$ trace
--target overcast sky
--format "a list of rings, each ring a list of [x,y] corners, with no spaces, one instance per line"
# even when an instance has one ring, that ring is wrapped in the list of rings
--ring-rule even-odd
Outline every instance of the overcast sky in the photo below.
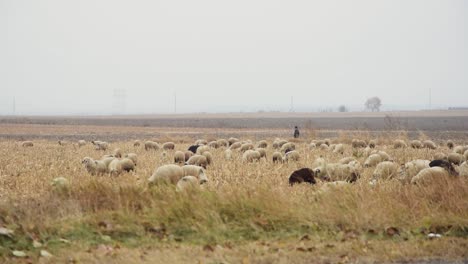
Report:
[[[17,114],[103,114],[116,112],[135,113],[174,113],[174,93],[177,93],[177,112],[211,112],[273,110],[289,111],[292,95],[297,112],[344,105],[360,109],[368,96],[379,96],[387,109],[428,107],[431,89],[433,106],[468,106],[468,0],[355,0],[351,1],[239,0],[232,1],[216,0],[123,1],[111,0],[82,0],[78,1],[52,0],[0,0],[0,114],[12,114],[15,97]],[[125,89],[125,98],[113,96],[116,89]]]

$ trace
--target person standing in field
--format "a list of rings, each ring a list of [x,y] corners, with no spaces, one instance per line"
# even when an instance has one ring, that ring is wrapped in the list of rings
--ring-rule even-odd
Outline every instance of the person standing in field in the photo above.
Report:
[[[300,134],[299,130],[297,126],[295,126],[294,135],[293,133],[294,138],[298,138]]]

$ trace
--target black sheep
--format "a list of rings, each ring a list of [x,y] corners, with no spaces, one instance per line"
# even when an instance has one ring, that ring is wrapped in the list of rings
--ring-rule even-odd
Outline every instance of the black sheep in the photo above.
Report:
[[[310,184],[314,184],[316,183],[314,171],[312,169],[308,168],[304,168],[297,170],[292,173],[289,178],[289,183],[291,186],[295,184],[306,182]]]

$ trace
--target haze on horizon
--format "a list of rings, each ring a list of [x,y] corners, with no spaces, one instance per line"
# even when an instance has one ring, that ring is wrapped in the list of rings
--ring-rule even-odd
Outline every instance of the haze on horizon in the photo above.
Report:
[[[334,0],[312,1],[260,0],[256,1],[182,0],[160,1],[76,1],[48,0],[40,1],[0,0],[0,115],[21,114],[47,114],[174,113],[174,94],[177,94],[177,113],[196,112],[288,111],[293,96],[295,111],[309,111],[345,105],[354,110],[362,110],[365,99],[376,95],[382,99],[384,109],[415,109],[428,108],[430,90],[432,107],[468,106],[468,2],[463,0],[372,0],[340,1]],[[114,97],[114,90],[125,90],[125,99]]]

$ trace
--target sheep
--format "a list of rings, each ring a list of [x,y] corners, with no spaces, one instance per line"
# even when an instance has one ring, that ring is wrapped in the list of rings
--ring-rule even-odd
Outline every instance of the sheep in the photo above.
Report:
[[[134,171],[135,169],[135,165],[133,161],[131,159],[127,158],[122,158],[124,159],[115,159],[119,161],[119,165],[118,166],[120,171],[119,173],[123,171],[127,172]],[[109,165],[109,170],[112,174],[112,161]]]
[[[459,176],[464,177],[468,177],[468,165],[467,161],[463,162],[459,167]]]
[[[263,148],[263,149],[268,147],[268,144],[266,140],[262,140],[258,142],[257,143],[257,148]]]
[[[344,145],[342,144],[336,144],[333,149],[333,153],[345,154],[344,153]]]
[[[280,149],[281,152],[286,153],[291,152],[289,151],[294,151],[296,148],[295,144],[293,142],[289,142],[284,144],[283,144]]]
[[[224,153],[224,156],[226,160],[231,160],[232,158],[232,150],[228,149],[226,149]]]
[[[331,142],[331,140],[327,138],[325,140],[324,138],[324,143],[329,146],[330,146]]]
[[[231,138],[228,139],[229,146],[231,146],[235,143],[241,141],[239,139],[231,137]]]
[[[195,145],[207,145],[208,144],[207,140],[199,139],[195,141]]]
[[[279,139],[275,139],[275,141],[273,143],[273,148],[275,149],[279,149],[285,144],[289,142],[287,140]]]
[[[31,141],[24,141],[19,144],[23,147],[33,147],[34,145],[35,144]]]
[[[291,151],[285,154],[284,158],[283,156],[283,161],[287,162],[292,161],[299,161],[300,157],[300,156],[299,152],[298,152],[294,150],[292,151]]]
[[[66,178],[62,177],[56,177],[58,178],[54,178],[51,182],[51,186],[52,186],[57,189],[64,189],[68,187],[69,187],[69,182]]]
[[[438,160],[448,160],[448,156],[444,153],[440,152],[438,152],[434,154],[433,159]]]
[[[423,147],[425,148],[432,149],[437,149],[437,145],[432,141],[430,140],[426,140],[421,143],[423,143]]]
[[[316,184],[315,175],[314,171],[312,169],[308,168],[303,168],[295,171],[290,175],[288,180],[290,185],[292,186],[295,184],[299,184],[305,182],[311,184]]]
[[[419,149],[423,147],[423,145],[421,141],[419,140],[413,140],[411,141],[410,142],[410,146],[415,149]]]
[[[225,139],[218,139],[217,142],[218,146],[221,147],[227,147],[229,146],[229,142]]]
[[[465,160],[468,160],[468,150],[466,150],[463,155],[465,158]]]
[[[103,141],[91,141],[91,142],[95,147],[96,150],[104,150],[104,151],[108,149],[109,145],[107,142]]]
[[[260,158],[265,158],[266,160],[267,154],[267,153],[265,149],[263,148],[256,148],[255,150],[259,152],[260,154]]]
[[[208,151],[204,151],[202,155],[206,157],[207,163],[207,165],[211,165],[213,161],[213,155]]]
[[[163,142],[162,148],[165,150],[174,150],[175,148],[175,143],[173,142],[165,142],[164,144]]]
[[[241,148],[242,144],[241,142],[234,142],[234,143],[230,145],[229,149],[233,149],[232,150]]]
[[[134,165],[137,166],[137,160],[138,162],[137,154],[133,153],[129,153],[125,155],[124,158],[127,158],[133,161]]]
[[[176,186],[176,190],[177,192],[181,192],[185,191],[189,189],[195,189],[199,187],[198,179],[196,177],[189,175],[190,176],[185,176],[180,179],[177,183]]]
[[[84,140],[78,140],[78,146],[81,147],[86,145],[86,141]]]
[[[404,140],[398,139],[394,141],[393,146],[395,149],[402,148],[406,148],[408,146]]]
[[[200,184],[202,184],[208,182],[208,179],[203,168],[199,166],[193,165],[184,165],[182,168],[184,172],[184,176],[194,176],[198,179]]]
[[[189,158],[193,156],[195,154],[191,151],[188,150],[184,152],[185,160],[186,163],[189,159]]]
[[[174,154],[174,163],[183,164],[186,162],[185,157],[185,153],[181,151],[176,151]]]
[[[261,156],[261,154],[257,151],[249,149],[245,151],[242,157],[243,162],[252,162],[259,161]]]
[[[114,150],[112,155],[117,158],[121,158],[122,157],[122,153],[121,149],[118,148],[114,149]]]
[[[349,164],[351,162],[356,161],[356,159],[352,157],[347,157],[340,159],[338,162],[338,163],[343,164]]]
[[[207,145],[211,148],[217,149],[219,146],[217,141],[212,141],[207,144]]]
[[[372,154],[365,160],[364,165],[364,167],[373,167],[377,165],[378,163],[382,162],[382,156],[378,154]]]
[[[201,146],[199,145],[191,145],[190,147],[189,145],[188,151],[192,152],[194,155],[197,151],[197,149]]]
[[[283,161],[283,158],[281,153],[276,151],[276,153],[275,151],[272,155],[272,159],[273,163],[278,163]]]
[[[422,160],[418,159],[418,160],[409,161],[400,167],[398,173],[398,179],[403,183],[407,183],[411,182],[411,179],[415,176],[422,170],[430,167],[429,165],[430,161],[428,160]]]
[[[452,140],[448,140],[446,143],[446,145],[449,149],[453,149],[454,147],[454,142]]]
[[[371,148],[375,148],[377,144],[376,140],[370,140],[368,146]]]
[[[329,163],[322,166],[318,167],[314,169],[315,175],[323,180],[330,181],[343,181],[354,182],[358,179],[360,174],[357,168],[350,164]]]
[[[314,140],[310,143],[313,144],[317,145],[315,146],[319,146],[323,144],[329,145],[325,143],[325,140]]]
[[[456,153],[460,154],[464,154],[464,153],[467,149],[466,150],[465,146],[456,146],[455,148],[454,146],[453,152]]]
[[[145,149],[146,151],[153,150],[159,150],[160,148],[159,144],[157,142],[151,141],[146,141],[144,144]]]
[[[452,152],[454,153],[449,153],[447,157],[448,161],[456,165],[459,165],[465,161],[465,156],[458,153],[456,153]]]
[[[396,177],[397,175],[399,166],[396,163],[388,161],[383,161],[376,166],[376,168],[373,173],[372,180],[372,181],[383,180],[391,179]]]
[[[149,184],[168,183],[176,184],[183,176],[184,178],[184,169],[178,165],[170,164],[169,165],[165,165],[158,167],[148,179]]]
[[[197,154],[195,154],[187,160],[186,164],[189,165],[195,165],[200,166],[206,169],[208,164],[207,158],[205,156]]]
[[[427,185],[431,183],[440,179],[448,178],[448,173],[444,168],[440,167],[430,167],[432,168],[427,168],[422,170],[415,176],[411,179],[411,183],[413,184],[420,185]]]
[[[455,169],[453,165],[449,161],[443,160],[434,160],[429,163],[430,168],[431,167],[440,167],[445,169],[450,175],[454,176],[458,176],[458,172]]]
[[[367,143],[364,140],[354,139],[352,141],[352,147],[355,148],[363,148],[367,147]]]
[[[196,154],[201,155],[205,152],[210,150],[210,147],[206,145],[201,145],[203,146],[198,147],[196,153]]]
[[[87,171],[89,173],[92,175],[100,175],[104,174],[108,172],[108,169],[106,165],[103,161],[97,160],[95,160],[89,157],[85,157],[82,161],[82,163]]]
[[[135,140],[133,146],[136,147],[140,147],[141,143],[141,141],[139,140]]]
[[[378,151],[375,153],[370,153],[373,154],[377,154],[381,156],[382,161],[389,161],[393,160],[391,158],[386,152],[382,151]]]
[[[69,144],[69,142],[67,141],[62,140],[58,140],[58,144],[61,146],[65,146]]]
[[[254,145],[250,143],[244,143],[246,144],[242,144],[240,148],[241,153],[242,152],[246,152],[248,150],[252,150],[254,149]]]
[[[310,151],[311,150],[317,148],[317,147],[316,143],[310,143],[309,146]]]

